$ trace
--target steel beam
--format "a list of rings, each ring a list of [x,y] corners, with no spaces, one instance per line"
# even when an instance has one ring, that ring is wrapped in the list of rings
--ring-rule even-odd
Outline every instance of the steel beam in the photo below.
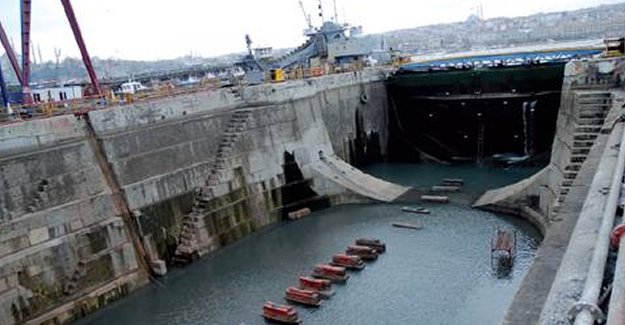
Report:
[[[10,43],[6,33],[0,21],[0,40],[6,52],[12,67],[18,80],[21,85],[23,84],[22,77],[22,72],[20,67],[15,53]]]
[[[69,22],[81,54],[85,68],[86,68],[96,95],[99,96],[102,94],[99,82],[97,76],[87,49],[77,20],[72,6],[70,0],[61,0],[66,14],[66,16]]]
[[[31,20],[31,0],[21,0],[21,23],[22,49],[22,82],[23,90],[27,103],[29,102],[30,92],[30,86],[29,88],[30,80],[30,42]]]

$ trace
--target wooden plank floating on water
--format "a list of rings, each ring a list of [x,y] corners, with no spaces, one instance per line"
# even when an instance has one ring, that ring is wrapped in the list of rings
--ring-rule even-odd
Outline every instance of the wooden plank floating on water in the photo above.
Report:
[[[294,220],[299,219],[310,214],[311,212],[312,211],[308,208],[303,208],[298,210],[290,212],[287,215],[290,220]]]
[[[423,228],[423,226],[421,225],[403,222],[394,222],[390,224],[394,227],[401,228],[413,229],[418,230]]]
[[[443,185],[454,186],[463,186],[464,184],[464,180],[460,178],[444,178],[442,181]]]
[[[437,192],[457,192],[460,190],[460,186],[450,185],[438,185],[436,186],[432,186],[431,189],[432,191]]]
[[[408,212],[420,214],[430,214],[430,212],[429,210],[422,207],[415,207],[417,208],[409,207],[402,207],[401,210],[405,212]]]
[[[438,203],[448,203],[449,201],[449,197],[445,196],[424,195],[423,195],[419,198],[423,201]]]

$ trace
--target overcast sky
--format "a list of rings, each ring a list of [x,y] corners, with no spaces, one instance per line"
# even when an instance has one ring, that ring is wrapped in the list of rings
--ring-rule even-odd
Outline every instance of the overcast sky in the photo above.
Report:
[[[245,51],[244,34],[250,33],[255,46],[294,47],[303,42],[302,30],[307,26],[297,0],[72,0],[73,5],[89,49],[92,56],[145,60],[167,59],[190,54],[208,56]],[[339,20],[363,26],[365,33],[373,33],[443,22],[452,22],[465,20],[480,2],[476,0],[436,0],[432,1],[402,0],[336,0]],[[32,41],[41,48],[44,60],[53,60],[55,47],[62,48],[62,56],[80,56],[59,0],[34,0],[32,6]],[[598,5],[623,2],[620,0],[483,0],[483,9],[485,18],[504,16],[522,16],[540,12],[570,10]],[[0,19],[15,45],[19,47],[19,0],[0,0]],[[318,0],[302,0],[315,25],[320,25],[317,7]],[[333,0],[323,0],[326,19],[334,15]]]

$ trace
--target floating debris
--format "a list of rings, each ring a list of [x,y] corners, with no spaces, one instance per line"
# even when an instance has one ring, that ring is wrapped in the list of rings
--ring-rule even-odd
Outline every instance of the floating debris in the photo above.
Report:
[[[312,211],[308,208],[303,208],[298,210],[290,212],[289,212],[287,216],[290,220],[294,220],[299,219],[310,214],[311,212]]]
[[[305,277],[301,276],[303,277],[299,277],[299,284],[300,288],[317,292],[322,298],[329,298],[334,295],[334,290],[331,289],[331,281],[326,279],[317,279],[310,277]]]
[[[411,207],[402,207],[402,211],[414,213],[421,214],[430,214],[430,210],[427,209],[422,207],[415,207],[417,208]]]
[[[312,276],[316,278],[326,279],[336,283],[341,283],[345,282],[349,279],[349,275],[346,273],[346,269],[343,267],[334,266],[327,264],[321,264],[314,267],[313,271]]]
[[[449,201],[449,197],[445,196],[424,195],[423,195],[420,198],[421,200],[429,202],[440,203],[448,203]]]
[[[287,324],[299,324],[303,321],[298,315],[298,313],[293,306],[287,305],[281,305],[268,301],[263,306],[263,315],[266,320],[281,322]]]
[[[358,256],[364,260],[375,260],[377,259],[379,254],[378,254],[377,250],[374,249],[368,246],[356,245],[349,245],[346,251],[347,256],[348,255],[354,255]]]
[[[331,265],[343,267],[347,269],[354,270],[360,270],[364,269],[365,265],[360,256],[343,254],[342,254],[337,254],[332,257]]]
[[[510,274],[511,272],[516,251],[516,233],[511,231],[497,229],[495,236],[491,239],[491,266],[497,277],[504,277]]]
[[[445,178],[442,180],[442,184],[444,185],[453,186],[460,186],[460,187],[464,185],[464,180],[460,178]]]
[[[386,247],[385,243],[384,243],[378,239],[366,238],[360,238],[355,241],[357,245],[370,247],[374,249],[379,253],[383,253],[386,251]]]
[[[403,228],[419,230],[423,228],[423,226],[421,225],[411,223],[401,222],[393,222],[391,225],[398,228]]]
[[[322,302],[321,297],[317,292],[310,290],[302,289],[294,287],[289,287],[286,291],[285,298],[286,300],[308,306],[317,307],[321,306]]]
[[[431,189],[434,192],[457,192],[459,191],[461,187],[460,186],[452,185],[435,185],[437,186],[432,186]]]

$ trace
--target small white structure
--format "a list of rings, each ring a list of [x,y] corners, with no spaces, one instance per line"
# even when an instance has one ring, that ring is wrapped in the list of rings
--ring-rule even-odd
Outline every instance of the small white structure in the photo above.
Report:
[[[83,90],[82,86],[78,85],[65,85],[61,86],[41,86],[43,87],[34,86],[31,91],[33,100],[35,103],[46,102],[52,102],[65,101],[75,99],[79,99],[83,97]]]
[[[133,81],[129,80],[129,81],[122,84],[119,89],[119,93],[122,94],[133,94],[149,89],[140,83],[141,82]]]

